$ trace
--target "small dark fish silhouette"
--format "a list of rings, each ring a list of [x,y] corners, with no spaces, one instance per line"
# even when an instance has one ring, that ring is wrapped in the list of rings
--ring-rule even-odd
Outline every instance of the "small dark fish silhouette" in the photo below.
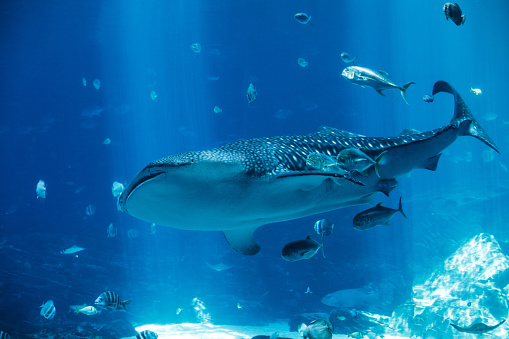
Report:
[[[447,3],[443,6],[443,10],[445,14],[447,20],[451,19],[457,26],[464,24],[465,20],[465,15],[463,14],[461,9],[457,3]]]
[[[495,329],[504,323],[507,320],[503,319],[499,324],[493,326],[489,326],[483,323],[478,323],[474,324],[469,327],[463,328],[451,323],[450,325],[460,332],[470,333],[477,334],[481,334]]]
[[[294,17],[299,23],[304,24],[308,24],[306,23],[312,24],[311,20],[311,16],[309,16],[305,13],[298,13],[294,15]]]
[[[322,247],[322,253],[325,259],[325,256],[323,250],[323,243],[321,244],[312,239],[310,235],[308,237],[302,240],[294,241],[289,243],[285,245],[282,251],[282,256],[284,260],[291,261],[296,261],[306,259],[311,259],[317,252]]]
[[[374,207],[359,213],[354,217],[353,224],[354,228],[358,230],[365,230],[373,227],[377,225],[390,225],[389,222],[396,213],[399,212],[406,218],[407,218],[402,208],[401,197],[399,203],[399,209],[394,209],[390,208],[381,206],[381,203],[379,203]]]
[[[432,103],[434,100],[434,96],[428,95],[424,95],[423,97],[423,101],[427,103]]]

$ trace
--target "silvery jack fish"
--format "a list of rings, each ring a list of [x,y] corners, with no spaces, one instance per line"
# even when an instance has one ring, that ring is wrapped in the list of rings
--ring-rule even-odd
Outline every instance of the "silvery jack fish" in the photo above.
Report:
[[[428,132],[406,134],[393,137],[369,137],[323,126],[318,132],[306,135],[264,137],[238,141],[208,150],[182,153],[166,157],[150,163],[135,176],[119,197],[117,206],[120,210],[149,223],[188,230],[223,231],[230,245],[239,252],[246,255],[255,255],[261,248],[253,239],[253,232],[262,225],[291,220],[354,205],[371,203],[379,191],[387,195],[397,184],[396,179],[419,168],[435,171],[442,152],[460,136],[473,136],[498,152],[497,147],[474,117],[457,91],[444,81],[437,81],[433,88],[433,95],[442,92],[454,95],[455,105],[454,116],[449,124]],[[377,176],[373,165],[367,169],[366,176],[356,172],[345,176],[339,172],[308,168],[306,161],[309,154],[318,152],[335,158],[341,150],[354,147],[358,148],[372,158],[386,152],[380,161]]]
[[[351,66],[346,68],[342,71],[342,76],[348,81],[354,84],[359,85],[362,87],[371,87],[378,93],[383,96],[385,96],[382,92],[389,89],[399,89],[401,93],[403,100],[408,104],[406,97],[406,91],[410,85],[415,84],[414,82],[410,82],[402,86],[399,86],[395,84],[388,78],[388,74],[384,71],[377,71],[362,67],[355,66]]]

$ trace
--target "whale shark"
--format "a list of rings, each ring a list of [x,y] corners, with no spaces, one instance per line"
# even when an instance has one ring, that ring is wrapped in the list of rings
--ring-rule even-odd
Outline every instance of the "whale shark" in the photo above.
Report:
[[[457,91],[445,81],[439,81],[434,84],[433,95],[443,92],[452,94],[455,102],[454,114],[450,123],[440,128],[426,132],[404,133],[394,137],[369,137],[329,127],[323,127],[313,134],[264,137],[242,140],[207,150],[180,153],[156,160],[145,166],[132,180],[117,199],[118,209],[142,220],[159,225],[188,230],[222,231],[232,248],[245,255],[254,255],[260,251],[260,246],[253,240],[253,232],[262,225],[296,219],[353,205],[371,203],[379,191],[388,195],[397,183],[396,179],[416,169],[436,170],[441,153],[460,136],[473,136],[498,152],[497,147],[477,121]],[[307,157],[315,152],[335,158],[345,148],[358,148],[372,158],[385,151],[379,163],[377,176],[373,165],[363,174],[355,172],[350,173],[311,169],[306,164]]]

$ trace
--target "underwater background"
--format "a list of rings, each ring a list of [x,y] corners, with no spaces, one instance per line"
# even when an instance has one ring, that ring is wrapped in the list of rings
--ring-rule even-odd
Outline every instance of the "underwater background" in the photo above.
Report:
[[[509,238],[507,201],[509,189],[509,113],[506,104],[509,74],[509,5],[505,0],[460,2],[466,21],[460,27],[445,18],[442,1],[150,1],[111,1],[4,1],[0,6],[0,111],[1,192],[0,197],[0,329],[20,337],[45,330],[57,332],[62,325],[88,322],[103,325],[122,318],[134,325],[194,322],[255,326],[285,320],[293,331],[305,314],[333,314],[345,309],[388,317],[378,325],[400,335],[445,338],[456,336],[448,322],[469,326],[473,321],[493,325],[509,316]],[[460,94],[500,150],[500,155],[472,137],[459,138],[441,157],[436,171],[417,170],[401,178],[389,198],[381,194],[374,201],[396,209],[401,196],[407,220],[397,213],[389,225],[358,232],[351,226],[354,215],[376,204],[355,206],[258,228],[254,238],[263,248],[255,257],[244,256],[231,249],[221,232],[184,231],[150,224],[118,211],[111,187],[116,180],[125,186],[147,163],[171,154],[212,148],[241,139],[277,135],[307,134],[328,126],[368,136],[395,136],[409,126],[423,132],[449,124],[455,106],[451,95],[439,93],[432,104],[422,101],[438,79],[448,81]],[[342,79],[342,51],[356,57],[356,65],[385,71],[398,86],[411,81],[406,105],[397,90],[385,91],[385,98],[369,88],[356,87]],[[320,252],[311,260],[288,262],[281,258],[281,249],[289,242],[309,236],[319,239],[312,226],[324,217],[335,224],[334,233],[324,240],[325,259]],[[107,311],[89,317],[71,312],[70,305],[91,304],[104,291],[113,291],[132,301],[127,312]],[[347,312],[333,321],[336,333],[367,331],[377,326],[375,322],[361,323]],[[39,306],[51,298],[57,310],[54,319],[41,318]],[[323,297],[338,290],[345,290],[337,308],[320,302]],[[249,103],[245,94],[250,83],[257,87],[257,101]],[[40,179],[46,183],[46,198],[37,198],[35,188]],[[302,11],[311,16],[311,23],[301,24],[293,16]],[[60,253],[74,244],[86,250],[71,254]],[[108,238],[107,228],[112,223],[117,230],[116,236]],[[298,64],[299,57],[309,62],[305,68]],[[198,53],[190,47],[197,42],[201,46]],[[198,312],[195,298],[205,306]],[[448,257],[456,266],[448,271]],[[471,89],[482,89],[478,96]]]

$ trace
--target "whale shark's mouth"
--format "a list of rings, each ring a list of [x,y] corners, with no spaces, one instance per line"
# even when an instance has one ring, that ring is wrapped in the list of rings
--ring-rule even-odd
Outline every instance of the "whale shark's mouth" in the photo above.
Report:
[[[140,172],[137,176],[120,195],[118,200],[117,205],[118,210],[123,211],[128,213],[126,206],[128,200],[133,192],[144,184],[162,176],[166,176],[166,171],[159,169],[152,169],[147,170],[148,173],[142,173],[146,171]]]

